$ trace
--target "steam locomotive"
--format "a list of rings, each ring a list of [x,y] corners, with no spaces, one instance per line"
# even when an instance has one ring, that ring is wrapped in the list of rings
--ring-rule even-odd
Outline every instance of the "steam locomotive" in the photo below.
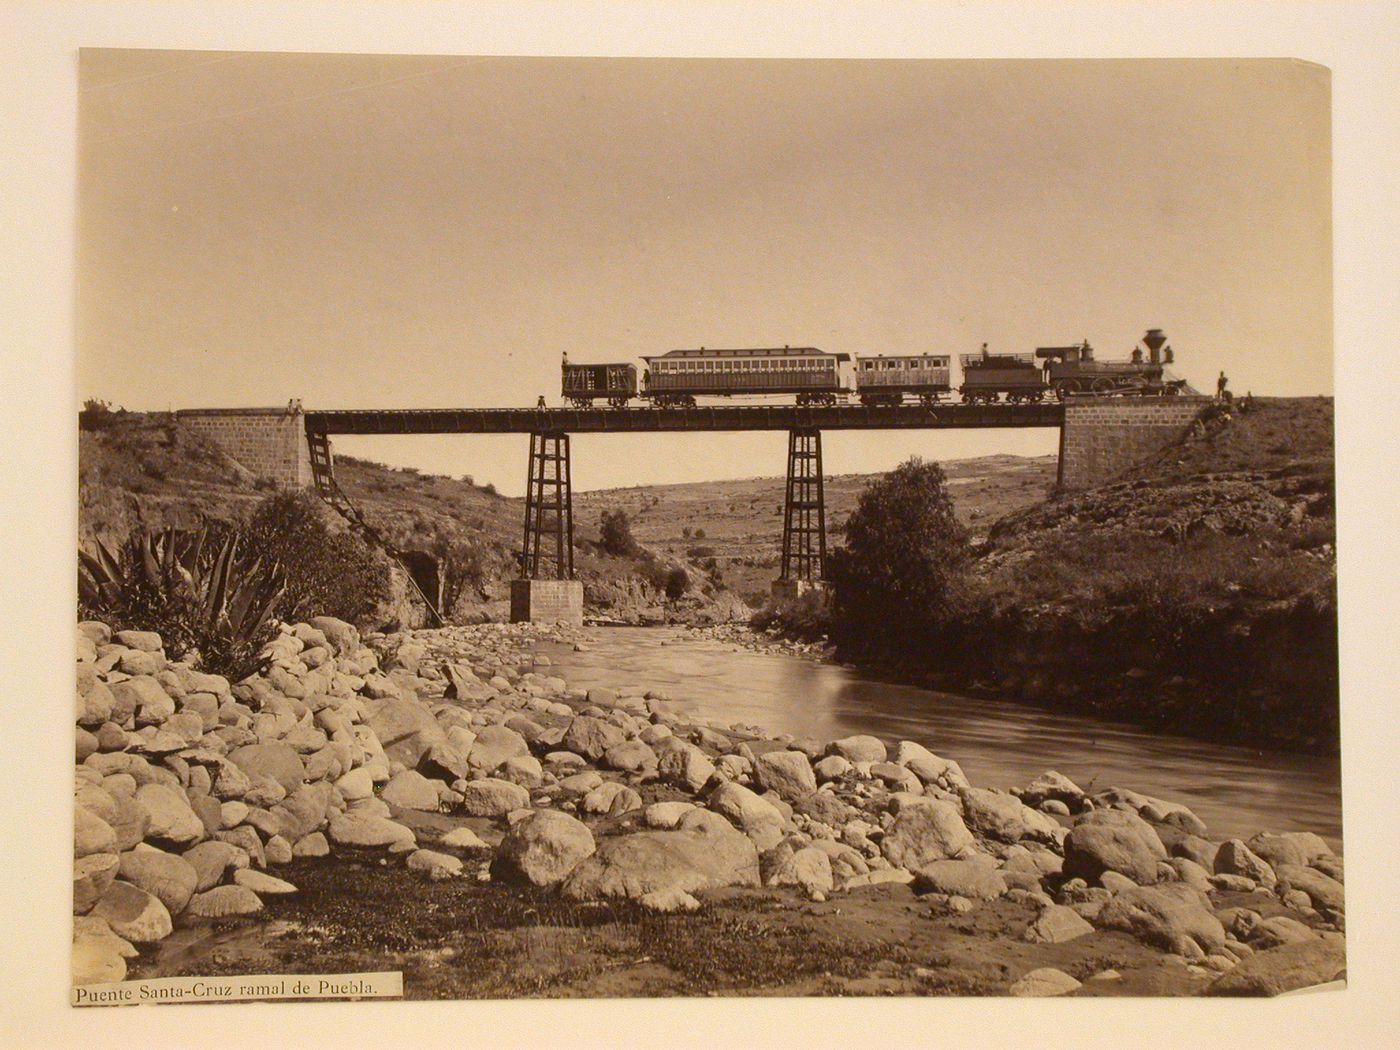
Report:
[[[773,396],[794,397],[798,405],[832,405],[858,399],[860,404],[891,406],[913,401],[930,407],[952,393],[950,356],[933,354],[860,356],[785,345],[780,348],[684,349],[642,358],[645,365],[640,377],[635,363],[573,364],[565,355],[562,367],[562,394],[574,407],[590,407],[597,399],[621,409],[640,398],[659,408],[696,406],[698,397]],[[1052,392],[1061,400],[1083,393],[1099,395],[1169,395],[1179,393],[1186,381],[1171,377],[1166,368],[1174,358],[1161,329],[1150,329],[1141,341],[1149,353],[1135,346],[1128,361],[1098,361],[1088,341],[1072,346],[1039,348],[1033,353],[991,354],[985,344],[980,353],[959,355],[963,381],[957,391],[964,403],[1039,402]]]

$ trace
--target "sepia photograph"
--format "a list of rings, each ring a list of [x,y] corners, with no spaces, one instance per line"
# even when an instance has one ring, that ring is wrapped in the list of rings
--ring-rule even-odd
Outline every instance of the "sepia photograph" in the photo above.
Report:
[[[1267,996],[1345,980],[1346,928],[1339,763],[1331,312],[1329,71],[1306,61],[902,61],[579,59],[83,50],[79,63],[78,365],[79,511],[73,980],[76,1005],[120,1003],[119,981],[151,1000],[284,993],[289,983],[250,975],[368,975],[350,993],[428,998],[729,996]]]
[[[799,14],[797,6],[480,4],[19,5],[0,16],[13,43],[6,176],[15,324],[7,415],[10,712],[0,771],[15,862],[0,866],[7,920],[0,1040],[8,1045],[649,1045],[1148,1046],[1221,1038],[1242,1045],[1369,1045],[1397,1016],[1378,990],[1391,983],[1393,627],[1392,355],[1384,349],[1385,245],[1395,241],[1397,106],[1371,94],[1400,41],[1400,20],[1375,3],[1297,4],[1273,25],[1249,3],[1201,3],[1183,20],[1154,7],[881,5]]]

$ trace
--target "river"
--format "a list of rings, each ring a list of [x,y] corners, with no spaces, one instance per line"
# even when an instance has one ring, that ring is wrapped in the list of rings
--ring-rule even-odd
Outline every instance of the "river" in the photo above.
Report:
[[[692,637],[676,628],[598,628],[587,630],[586,652],[553,642],[539,648],[572,688],[639,686],[664,692],[699,717],[758,726],[767,731],[828,740],[862,732],[893,742],[907,738],[959,763],[974,786],[1006,788],[1024,784],[1046,769],[1056,769],[1087,789],[1126,788],[1189,806],[1207,825],[1213,838],[1248,837],[1258,831],[1314,831],[1339,848],[1341,840],[1340,762],[1337,758],[1258,750],[1149,731],[1132,725],[1046,710],[1013,702],[973,698],[887,682],[855,670],[792,655],[754,652],[723,642]]]

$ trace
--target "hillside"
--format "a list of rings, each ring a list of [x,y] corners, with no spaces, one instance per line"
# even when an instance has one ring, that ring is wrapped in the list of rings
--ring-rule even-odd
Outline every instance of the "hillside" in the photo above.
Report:
[[[784,479],[756,478],[737,481],[575,493],[575,562],[591,613],[631,621],[666,617],[697,621],[744,618],[766,599],[780,553]],[[96,535],[115,543],[135,525],[193,527],[203,519],[242,521],[272,490],[206,440],[184,429],[170,415],[111,412],[84,415],[79,447],[80,542],[90,544]],[[471,482],[337,455],[336,479],[369,521],[399,547],[438,556],[446,549],[467,550],[476,581],[451,612],[456,620],[503,618],[507,612],[509,579],[516,573],[523,503]],[[979,530],[1001,515],[1043,499],[1054,479],[1054,458],[991,457],[945,463],[963,520]],[[871,476],[847,475],[829,478],[826,487],[831,544],[839,543],[842,525]],[[600,547],[599,525],[604,510],[624,510],[641,549],[632,557],[609,557]],[[667,603],[660,591],[666,575],[677,567],[685,570],[690,582],[684,598]],[[396,615],[409,616],[405,597]]]
[[[661,486],[643,486],[575,493],[575,517],[595,525],[604,510],[622,508],[630,519],[633,534],[640,542],[674,560],[690,558],[708,566],[713,558],[718,579],[752,606],[761,606],[767,599],[769,586],[779,569],[785,483],[782,476]],[[942,463],[960,520],[978,537],[999,517],[1045,500],[1053,487],[1056,474],[1055,456],[1027,457],[996,455]],[[840,545],[845,522],[865,487],[880,474],[848,474],[827,477],[824,485],[829,546]]]
[[[998,520],[979,549],[960,619],[949,626],[933,672],[951,675],[953,683],[981,683],[1002,695],[1197,732],[1315,750],[1336,748],[1338,717],[1336,573],[1332,399],[1255,399],[1246,411],[1216,409],[1182,440],[1110,484],[1025,507]]]

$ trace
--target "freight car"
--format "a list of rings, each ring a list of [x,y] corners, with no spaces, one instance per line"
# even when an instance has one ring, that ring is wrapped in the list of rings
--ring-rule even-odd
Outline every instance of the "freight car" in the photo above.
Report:
[[[635,363],[591,364],[571,364],[565,354],[562,364],[562,393],[573,407],[591,407],[595,399],[605,398],[611,407],[627,407],[630,400],[638,395],[638,378]]]
[[[841,365],[851,360],[849,354],[825,352],[812,347],[784,347],[778,348],[734,349],[682,349],[643,359],[647,365],[641,394],[658,407],[696,405],[696,396],[775,395],[795,395],[797,404],[836,404],[838,396],[848,392],[841,380]]]
[[[854,370],[856,391],[862,405],[901,405],[907,395],[916,396],[924,406],[932,406],[950,391],[950,357],[925,354],[923,355],[858,357]]]
[[[1185,380],[1169,378],[1164,367],[1173,362],[1174,356],[1161,329],[1150,329],[1141,341],[1149,350],[1145,360],[1141,347],[1135,346],[1127,361],[1099,361],[1087,340],[1075,346],[1037,348],[1036,358],[1044,361],[1045,380],[1061,401],[1080,392],[1104,395],[1176,395],[1185,386]]]
[[[1007,403],[1039,402],[1048,388],[1030,353],[991,354],[984,343],[979,353],[959,355],[964,379],[960,391],[964,403],[995,403],[1004,395]]]

